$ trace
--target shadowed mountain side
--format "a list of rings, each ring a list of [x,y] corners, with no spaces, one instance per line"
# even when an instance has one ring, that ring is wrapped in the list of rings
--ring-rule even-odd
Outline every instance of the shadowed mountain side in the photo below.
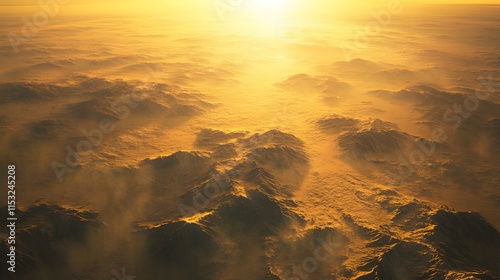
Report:
[[[382,131],[389,130],[393,130],[398,131],[399,129],[398,125],[394,123],[381,120],[377,118],[373,119],[363,120],[346,117],[339,115],[333,115],[324,117],[316,121],[316,123],[323,132],[335,134],[345,132],[354,132],[362,130]]]
[[[441,187],[458,186],[462,189],[474,190],[479,188],[488,189],[498,181],[498,170],[500,163],[497,153],[499,138],[497,121],[500,110],[500,105],[490,100],[491,92],[487,92],[461,89],[462,93],[448,92],[437,87],[421,84],[398,91],[375,91],[371,94],[395,104],[402,104],[414,106],[416,112],[421,113],[421,120],[417,120],[416,124],[430,132],[426,133],[437,140],[431,141],[414,137],[414,143],[410,145],[411,149],[397,153],[400,157],[396,162],[399,166],[397,170],[391,167],[385,167],[390,172],[397,172],[401,174],[395,177],[407,178],[409,174],[417,173],[418,177],[414,178],[422,185],[433,185]],[[322,120],[318,124],[327,132],[329,122]],[[398,147],[397,138],[393,141],[385,140],[392,147]],[[384,143],[378,143],[371,141],[378,147],[384,147]],[[421,153],[420,159],[412,158],[416,153]],[[335,126],[335,122],[331,121],[331,126]],[[364,143],[350,141],[347,143]]]
[[[172,155],[143,160],[139,165],[142,174],[151,174],[151,189],[155,197],[154,208],[166,208],[160,206],[161,201],[167,199],[171,205],[179,204],[180,213],[184,216],[193,216],[215,210],[219,204],[230,201],[236,196],[248,197],[251,193],[257,191],[274,198],[287,205],[294,205],[289,200],[294,192],[301,184],[309,170],[309,161],[302,147],[302,141],[292,135],[276,131],[270,131],[263,134],[256,134],[248,136],[242,133],[228,133],[204,130],[199,138],[204,137],[204,145],[208,150],[201,152],[177,152]],[[217,142],[225,142],[230,141],[232,143],[217,144]]]
[[[433,211],[426,205],[415,201],[399,207],[395,210],[393,220],[404,231],[407,240],[399,240],[395,238],[385,238],[374,230],[357,225],[353,218],[347,215],[343,218],[352,225],[354,230],[367,240],[366,246],[386,248],[380,256],[367,263],[358,269],[370,271],[355,278],[360,280],[377,279],[383,280],[404,279],[498,279],[498,271],[499,240],[500,234],[477,213],[452,212],[448,210]],[[445,278],[456,274],[456,270],[462,272],[465,277],[451,278]],[[473,276],[477,278],[466,278]]]
[[[353,88],[350,84],[340,81],[334,77],[325,75],[323,76],[313,76],[306,74],[297,74],[279,83],[275,84],[278,87],[287,91],[308,95],[314,95],[319,94],[323,101],[330,105],[338,105],[341,98],[348,96],[353,92]]]
[[[110,97],[114,96],[116,98],[123,94],[133,92],[133,87],[137,85],[131,82],[126,82],[122,80],[109,80],[101,78],[82,76],[73,76],[60,85],[53,84],[18,82],[0,84],[1,99],[0,103],[23,102],[35,102],[46,101],[54,99],[62,99],[74,97],[101,97],[106,96]]]
[[[143,116],[168,117],[188,117],[200,114],[208,109],[214,108],[214,105],[202,100],[200,94],[196,92],[191,92],[180,87],[163,84],[148,84],[136,82],[126,82],[122,80],[107,80],[99,78],[93,78],[82,76],[76,76],[66,81],[63,85],[58,85],[38,83],[8,83],[0,84],[0,104],[37,103],[58,100],[58,105],[66,104],[67,110],[62,118],[67,118],[68,114],[80,120],[85,119],[100,119],[104,118],[121,119],[128,117],[128,111],[133,110]]]
[[[488,149],[486,150],[492,151],[491,155],[493,158],[495,154],[496,155],[500,154],[500,118],[495,118],[488,121],[486,128],[489,135],[489,145],[490,145]]]
[[[41,121],[32,123],[27,126],[26,130],[20,133],[26,132],[26,136],[21,138],[33,140],[34,139],[48,141],[56,139],[68,134],[68,131],[74,129],[67,125],[64,121],[56,120],[43,120]]]
[[[153,189],[160,193],[163,191],[169,191],[182,190],[186,188],[183,184],[195,183],[204,175],[209,171],[214,161],[211,159],[209,154],[198,152],[186,152],[180,151],[171,155],[152,159],[146,159],[140,163],[140,167],[146,169],[150,169],[153,177]]]
[[[266,169],[260,167],[254,162],[248,165],[246,175],[242,178],[244,181],[256,186],[256,188],[269,195],[275,197],[287,198],[292,196],[293,190],[290,185],[282,185],[273,175],[266,171]],[[246,186],[247,189],[252,189],[252,186]]]
[[[444,71],[438,67],[426,67],[419,69],[410,68],[406,66],[387,63],[385,62],[376,62],[358,58],[347,61],[338,61],[326,66],[321,66],[320,69],[324,73],[335,73],[336,76],[348,81],[354,80],[359,81],[373,85],[388,85],[391,87],[398,87],[410,84],[426,82],[427,83],[431,83],[435,81],[436,77],[444,76],[442,72]]]
[[[169,85],[107,79],[84,76],[73,76],[59,83],[27,83],[21,82],[0,84],[0,107],[8,115],[18,112],[27,112],[21,117],[8,119],[9,128],[2,132],[1,142],[9,145],[10,149],[4,148],[2,162],[13,162],[27,167],[22,170],[32,176],[25,176],[25,185],[43,188],[71,176],[73,170],[83,167],[101,163],[105,161],[109,164],[119,164],[121,156],[142,145],[143,135],[149,137],[158,137],[149,133],[153,130],[168,131],[214,108],[214,105],[203,100],[204,96],[197,91]],[[147,149],[154,150],[152,145]]]
[[[266,258],[269,249],[264,245],[267,238],[278,239],[285,232],[292,232],[295,227],[301,227],[305,225],[304,219],[292,210],[296,205],[290,200],[291,190],[277,178],[265,170],[288,170],[295,173],[294,165],[281,165],[275,162],[279,159],[300,165],[307,164],[306,158],[289,151],[293,156],[279,153],[280,149],[292,149],[285,146],[270,154],[256,152],[255,158],[250,161],[243,157],[241,162],[222,173],[216,169],[226,166],[229,162],[212,159],[210,151],[204,154],[197,152],[179,152],[169,156],[141,162],[141,168],[152,168],[155,180],[153,186],[162,186],[166,190],[171,187],[177,189],[185,209],[191,208],[201,214],[198,223],[212,232],[209,236],[197,225],[178,222],[160,227],[154,230],[159,236],[144,241],[150,246],[146,254],[161,254],[152,258],[153,268],[150,275],[161,275],[161,272],[171,271],[179,279],[213,279],[212,273],[228,273],[249,279],[279,279],[269,271],[269,262]],[[270,148],[253,148],[274,150],[276,143],[292,143],[296,146],[303,144],[295,137],[275,131],[263,135],[275,135],[275,139],[266,136],[256,135],[236,141],[254,147],[259,144],[272,144]],[[206,194],[208,189],[213,192],[210,196],[202,198],[208,203],[204,204],[189,203],[198,195]],[[195,249],[188,245],[179,258],[171,252],[177,246],[183,246],[188,244],[197,244]],[[168,268],[156,259],[172,259],[172,268]],[[198,245],[203,248],[210,247],[206,254],[198,258]],[[202,270],[192,271],[181,268],[197,266]],[[239,264],[251,262],[253,265],[246,268]],[[256,167],[257,160],[267,167],[263,168]],[[196,219],[197,213],[191,213],[190,219]],[[205,236],[198,241],[194,241],[200,234]],[[194,230],[196,237],[189,237]],[[233,139],[222,136],[224,140]],[[173,242],[173,239],[181,242]]]
[[[220,268],[222,273],[238,278],[253,279],[277,279],[269,269],[270,265],[275,261],[272,255],[275,246],[281,242],[282,234],[291,234],[298,228],[304,226],[305,222],[302,217],[296,214],[290,209],[279,201],[256,190],[249,190],[246,197],[238,196],[221,205],[209,215],[202,219],[200,223],[217,231],[224,245],[224,251],[219,257],[223,261]]]
[[[285,146],[280,146],[276,145],[271,147],[259,148],[254,149],[248,157],[256,157],[253,159],[257,164],[258,166],[268,170],[272,174],[285,184],[289,184],[293,186],[300,186],[309,169],[309,158],[301,151]]]
[[[124,94],[116,97],[107,95],[100,96],[69,106],[69,114],[81,119],[98,119],[107,118],[115,120],[122,119],[128,117],[128,110],[133,111],[135,117],[164,118],[192,117],[202,113],[207,109],[213,108],[214,106],[195,97],[183,94],[168,93],[163,91],[140,90],[135,88],[130,88],[134,93],[128,95]]]
[[[342,217],[344,221],[354,232],[359,237],[366,242],[366,247],[375,248],[383,248],[391,245],[396,243],[400,241],[393,233],[381,227],[377,229],[358,223],[352,216],[348,214],[344,214]],[[370,261],[364,265],[362,270],[375,267],[374,260],[370,258]]]
[[[61,279],[71,273],[70,268],[77,263],[91,263],[97,244],[90,245],[90,242],[96,242],[93,238],[99,231],[105,228],[104,224],[98,220],[98,215],[92,212],[76,210],[55,205],[40,204],[29,207],[25,212],[17,210],[16,235],[16,244],[10,244],[16,247],[16,253],[17,265],[16,278],[11,278],[11,274],[6,275],[7,269],[2,264],[2,279]],[[1,247],[2,254],[6,255],[8,249],[6,241]],[[80,252],[80,256],[76,257],[73,252]],[[2,213],[7,213],[6,208],[2,208]]]
[[[402,132],[395,130],[379,130],[372,129],[368,130],[362,130],[354,132],[349,132],[340,136],[338,143],[344,155],[345,156],[350,159],[361,159],[371,161],[377,161],[389,158],[390,159],[395,159],[401,153],[409,149],[414,142],[414,137]]]
[[[457,115],[464,119],[464,122],[471,117],[483,119],[495,117],[497,112],[500,110],[500,105],[488,99],[492,96],[492,92],[486,92],[470,89],[466,91],[468,93],[452,92],[437,88],[436,86],[424,84],[419,84],[397,91],[378,90],[369,92],[368,94],[397,104],[414,105],[416,111],[420,112],[427,121],[434,123],[447,123],[454,124],[459,122]],[[450,109],[450,113],[445,113]],[[459,125],[463,124],[460,121]]]
[[[24,83],[5,83],[0,85],[0,104],[14,103],[29,102],[40,102],[45,100],[49,100],[67,94],[67,90],[63,87],[50,84]]]
[[[258,191],[249,190],[248,197],[232,197],[228,202],[221,205],[211,214],[200,222],[207,225],[215,226],[227,235],[234,239],[247,238],[257,241],[272,235],[278,235],[280,231],[287,230],[295,223],[298,225],[304,222],[301,217],[292,212],[278,201]]]
[[[482,271],[489,271],[496,274],[500,278],[500,234],[492,225],[487,222],[478,213],[462,212],[449,212],[440,210],[431,217],[434,225],[433,233],[427,236],[427,240],[434,245],[443,257],[446,266],[453,270]]]
[[[368,175],[381,173],[389,176],[381,179],[381,183],[387,183],[389,179],[398,182],[410,179],[422,187],[431,185],[437,188],[449,188],[450,184],[463,189],[476,190],[480,188],[492,190],[490,186],[495,185],[499,178],[497,164],[498,159],[491,155],[496,137],[495,130],[495,119],[490,120],[478,134],[472,133],[467,129],[454,131],[454,137],[448,136],[449,140],[445,142],[433,141],[411,135],[400,130],[396,124],[377,119],[363,120],[335,115],[319,119],[316,124],[320,130],[337,142],[341,158],[352,166],[360,170],[366,171]]]
[[[436,254],[432,249],[425,245],[413,242],[402,241],[391,248],[390,250],[383,254],[375,271],[374,270],[376,277],[371,279],[385,279],[389,280],[394,279],[443,279],[445,273],[439,269],[440,261]],[[360,279],[370,279],[370,277],[357,278]]]
[[[217,152],[179,152],[169,156],[146,160],[141,163],[141,168],[150,168],[153,172],[155,180],[153,186],[164,186],[165,192],[169,187],[177,189],[182,205],[181,210],[193,210],[193,212],[186,211],[188,223],[177,222],[167,226],[173,230],[166,232],[167,225],[158,228],[158,237],[153,238],[153,243],[146,241],[150,246],[146,254],[162,251],[158,258],[167,260],[177,256],[162,247],[185,246],[167,240],[177,239],[182,240],[181,244],[197,244],[204,249],[207,245],[210,249],[200,259],[196,248],[186,247],[180,258],[185,255],[186,261],[172,259],[173,267],[170,269],[154,260],[153,274],[172,270],[178,279],[191,279],[196,276],[200,279],[213,279],[219,277],[214,275],[231,275],[239,279],[281,279],[271,271],[270,265],[273,261],[269,257],[271,248],[267,244],[272,240],[278,243],[284,233],[288,234],[305,225],[304,219],[293,210],[297,205],[291,200],[292,190],[283,180],[281,176],[275,177],[272,173],[288,172],[293,173],[309,164],[302,147],[302,141],[292,135],[276,131],[272,131],[247,137],[243,134],[203,130],[197,140],[205,146],[217,150],[231,141],[238,154],[233,158],[225,158],[213,157]],[[183,230],[191,227],[199,235],[205,236],[197,243],[190,237],[192,230]],[[199,267],[204,273],[182,269],[189,266]],[[178,237],[171,237],[174,231]],[[242,263],[250,264],[242,267]]]
[[[257,133],[239,141],[243,146],[244,148],[251,149],[259,147],[265,147],[277,145],[282,145],[297,149],[304,149],[304,143],[302,140],[291,134],[282,132],[278,130],[271,130],[261,134]]]
[[[199,147],[211,149],[218,147],[220,144],[224,144],[232,140],[244,137],[246,133],[240,132],[232,132],[226,133],[222,131],[210,129],[202,129],[197,135],[195,145]]]
[[[138,265],[143,277],[150,277],[155,278],[167,274],[176,279],[213,279],[213,275],[217,264],[211,260],[220,249],[219,246],[209,230],[197,224],[182,222],[172,222],[158,227],[145,229],[137,231],[134,236],[135,242],[144,245],[140,254],[141,259]]]
[[[359,125],[361,124],[361,120],[351,118],[338,115],[331,115],[333,116],[325,117],[315,122],[323,132],[334,133],[340,133],[348,131],[352,131],[358,129]]]
[[[321,93],[327,96],[335,96],[339,97],[344,96],[352,91],[352,87],[347,83],[338,81],[336,78],[329,76],[311,76],[307,74],[297,74],[281,82],[276,84],[279,87],[294,92],[307,94],[312,93]]]

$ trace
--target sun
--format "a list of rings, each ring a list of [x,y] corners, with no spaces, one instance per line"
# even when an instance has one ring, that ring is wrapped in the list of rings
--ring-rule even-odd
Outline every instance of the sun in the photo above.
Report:
[[[252,14],[258,18],[274,18],[283,16],[289,8],[286,0],[254,0],[249,2],[249,9]]]
[[[233,14],[226,12],[230,15],[230,19],[225,26],[226,30],[234,31],[235,29],[240,34],[245,34],[250,36],[265,37],[275,37],[286,33],[290,14],[295,6],[291,4],[297,0],[230,0],[241,4],[235,5],[232,10]]]
[[[254,9],[259,10],[266,11],[264,12],[271,11],[278,11],[282,9],[286,8],[286,1],[282,0],[254,0],[250,2]]]

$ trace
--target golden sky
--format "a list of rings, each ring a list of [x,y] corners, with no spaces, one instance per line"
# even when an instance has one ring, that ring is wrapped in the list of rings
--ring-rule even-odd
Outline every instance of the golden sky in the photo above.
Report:
[[[125,7],[159,8],[163,7],[171,9],[194,9],[209,5],[213,5],[214,2],[232,2],[229,0],[189,0],[185,1],[145,0],[60,0],[73,5],[84,5],[89,6],[97,5],[102,6],[113,5],[113,8],[117,9]],[[406,0],[408,1],[401,0],[401,3],[440,4],[500,4],[500,0],[481,0],[477,1],[469,0]],[[315,7],[322,9],[326,6],[336,6],[341,2],[347,2],[345,1],[317,0],[300,1],[302,0],[286,0],[278,2],[282,2],[286,5],[291,5],[300,6],[301,8],[308,7],[310,8]],[[383,6],[389,4],[390,0],[356,0],[348,2],[350,6],[365,7],[374,5],[377,6]],[[33,0],[0,0],[0,5],[38,5],[39,1]],[[275,0],[241,0],[241,5],[252,2],[275,2]],[[51,0],[42,0],[41,2],[51,2]]]
[[[216,7],[225,9],[231,13],[224,13],[229,19],[245,19],[249,17],[259,20],[266,20],[279,18],[302,19],[317,19],[321,18],[336,19],[343,17],[360,16],[364,17],[387,8],[393,2],[399,3],[406,11],[418,13],[418,6],[432,4],[500,4],[500,0],[481,0],[477,1],[467,0],[365,0],[342,1],[322,0],[196,0],[177,1],[169,0],[58,0],[67,3],[58,7],[58,16],[73,16],[77,15],[108,16],[112,15],[121,16],[132,16],[151,15],[174,19],[217,20],[221,18],[220,13]],[[14,16],[19,13],[27,16],[39,12],[41,8],[39,2],[35,0],[0,0],[0,14],[6,14]],[[50,3],[57,0],[41,0],[40,3]]]
[[[220,5],[237,2],[238,4],[231,8],[233,13],[232,17],[237,18],[243,15],[263,15],[267,17],[274,15],[301,16],[307,16],[313,14],[319,14],[331,17],[356,14],[364,15],[372,10],[376,11],[384,8],[393,1],[400,1],[405,8],[415,5],[424,4],[500,4],[500,0],[481,0],[477,1],[467,0],[363,0],[343,1],[321,0],[240,0],[197,0],[176,1],[169,0],[60,0],[60,2],[68,2],[61,7],[59,15],[73,15],[77,14],[88,15],[131,15],[152,14],[174,18],[217,19],[218,17],[214,7],[216,3]],[[14,14],[18,11],[29,15],[36,12],[40,9],[38,0],[0,0],[0,6],[5,6],[0,9],[0,14]],[[41,0],[40,3],[48,3],[56,0]],[[4,7],[6,6],[17,6],[15,7]]]

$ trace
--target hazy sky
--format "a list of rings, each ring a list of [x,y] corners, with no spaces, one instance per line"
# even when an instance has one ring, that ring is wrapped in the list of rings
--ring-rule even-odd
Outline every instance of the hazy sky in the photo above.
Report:
[[[479,1],[465,0],[418,0],[418,2],[435,3],[457,3],[461,4],[468,3],[472,4],[485,3],[496,4],[500,3],[500,1],[496,0],[483,0]],[[166,5],[171,4],[175,5],[178,3],[172,3],[177,1],[148,0],[143,1],[131,0],[74,0],[69,2],[78,3],[83,3],[96,2],[100,3],[113,2],[122,2],[120,3],[129,2],[160,2]],[[34,0],[0,0],[1,4],[15,5],[24,4],[31,4],[36,5],[40,1]],[[365,3],[368,2],[377,2],[381,3],[388,2],[387,0],[374,0],[364,1],[358,0],[356,1],[350,1],[353,2]],[[189,3],[206,1],[210,2],[210,0],[190,0]],[[318,0],[321,1],[326,1],[324,0]],[[311,0],[307,2],[312,2]]]
[[[141,3],[143,5],[148,3],[156,5],[160,5],[169,7],[198,5],[204,3],[211,3],[217,0],[191,0],[179,3],[179,1],[151,0],[79,0],[69,0],[69,3],[78,4],[82,4],[97,3],[101,4],[110,3],[128,3],[137,4]],[[410,2],[437,4],[500,4],[500,0],[482,0],[478,1],[466,0],[414,0]],[[40,2],[36,0],[0,0],[0,5],[36,5]],[[366,3],[381,5],[383,5],[389,2],[388,0],[355,0],[349,2],[359,5],[366,5]],[[314,0],[304,1],[290,0],[286,2],[303,2],[308,4],[314,4],[317,2],[322,2],[331,3],[336,1],[320,0]],[[49,2],[50,0],[42,1],[43,2]],[[402,3],[411,1],[402,1]],[[219,0],[223,2],[225,0]],[[248,1],[252,0],[245,0]]]
[[[192,0],[184,1],[162,0],[63,0],[68,2],[61,11],[62,14],[90,14],[94,15],[113,14],[131,14],[150,13],[167,15],[203,17],[205,15],[209,16],[213,15],[214,7],[214,3],[230,3],[230,0]],[[242,0],[237,8],[245,14],[246,7],[253,7],[253,13],[263,10],[255,7],[272,6],[279,6],[279,9],[273,9],[282,13],[286,10],[286,14],[304,14],[308,12],[318,13],[341,14],[365,13],[369,9],[377,10],[385,7],[393,0],[356,0],[350,1],[310,0],[306,1],[298,0]],[[405,7],[417,4],[500,4],[500,0],[481,0],[477,1],[467,0],[400,0]],[[4,5],[13,6],[24,6],[23,12],[29,14],[35,12],[38,8],[39,0],[0,0],[0,6]],[[0,9],[0,13],[12,14],[16,10],[5,8]],[[54,0],[42,0],[39,2],[50,2]],[[268,14],[274,11],[267,11]]]
[[[218,2],[219,8],[232,2],[229,0],[192,0],[184,1],[162,0],[60,0],[68,3],[61,5],[58,9],[58,16],[113,16],[137,16],[148,15],[166,17],[173,19],[186,19],[211,20],[220,18],[220,11],[216,8]],[[232,13],[224,13],[234,19],[251,17],[266,20],[273,18],[291,18],[295,19],[304,18],[326,18],[331,19],[354,16],[366,16],[373,12],[377,12],[387,8],[393,0],[363,0],[342,1],[320,0],[243,0],[230,8]],[[39,2],[51,3],[56,0],[0,0],[0,14],[13,16],[24,15],[28,16],[38,13],[41,8]],[[481,0],[477,1],[467,0],[399,0],[405,11],[417,11],[419,4],[500,4],[500,0]]]

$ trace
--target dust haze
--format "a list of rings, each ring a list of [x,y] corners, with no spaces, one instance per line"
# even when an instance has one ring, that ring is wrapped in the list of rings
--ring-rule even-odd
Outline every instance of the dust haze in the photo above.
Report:
[[[55,16],[36,34],[14,48],[6,35],[0,43],[0,166],[16,164],[17,182],[16,274],[9,273],[3,260],[1,279],[111,279],[124,271],[141,279],[359,279],[500,279],[500,20],[499,5],[441,5],[405,10],[383,23],[370,15],[332,18],[288,19],[270,23],[237,20],[233,14],[220,21],[215,11],[207,10],[213,19],[178,20],[166,17],[129,16]],[[23,13],[2,13],[1,34],[21,33]],[[7,199],[1,199],[3,221],[7,219]],[[366,35],[366,26],[375,23],[381,29]],[[0,248],[2,261],[9,250],[5,241]],[[9,233],[2,226],[2,239]]]

